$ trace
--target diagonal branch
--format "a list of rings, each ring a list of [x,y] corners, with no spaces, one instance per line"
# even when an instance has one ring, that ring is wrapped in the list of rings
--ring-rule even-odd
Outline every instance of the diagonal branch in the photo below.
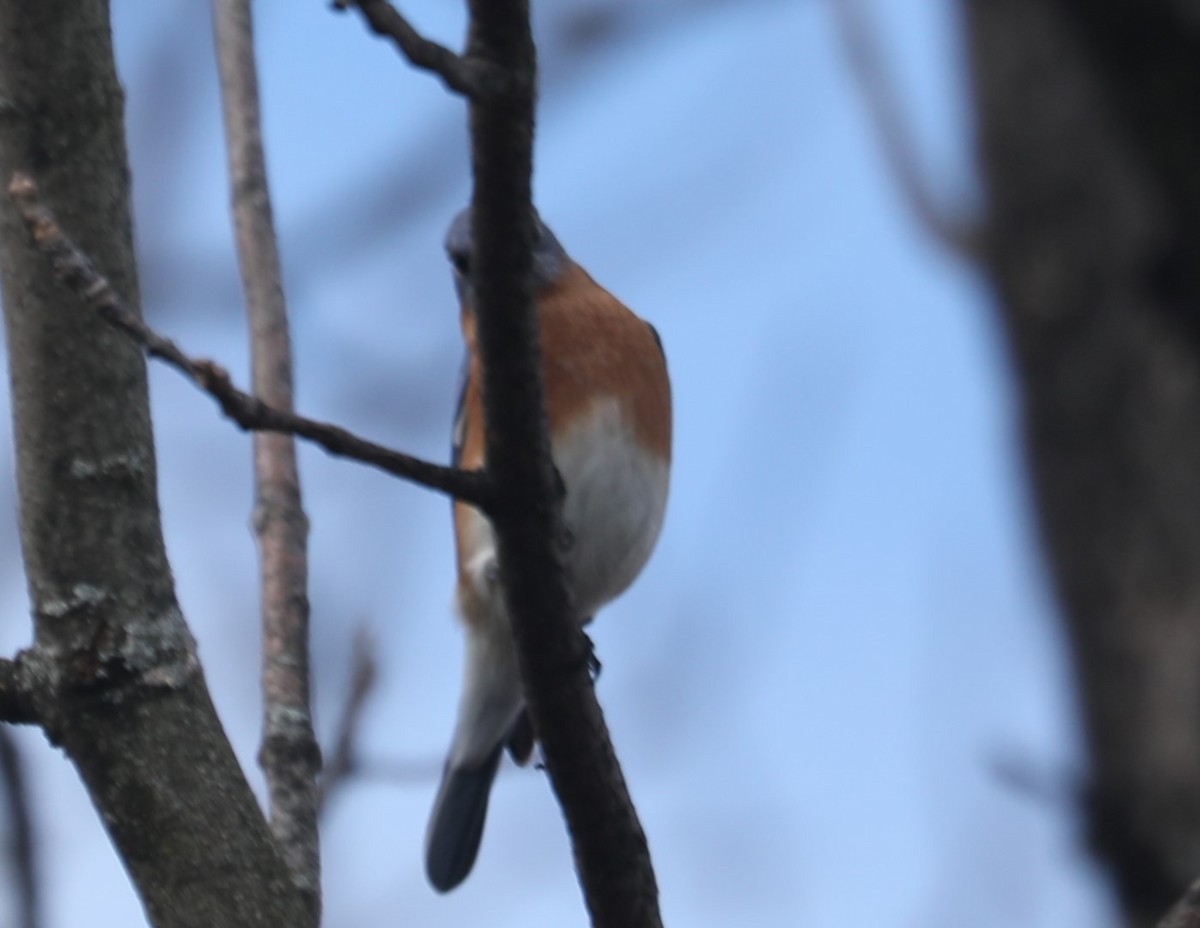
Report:
[[[263,732],[259,758],[269,789],[269,823],[300,892],[307,901],[313,926],[321,922],[320,861],[316,779],[322,759],[313,729],[310,695],[308,567],[307,558],[308,519],[304,513],[294,437],[288,434],[259,432],[253,436],[256,501],[253,520],[260,554],[262,637]],[[253,388],[255,395],[274,408],[290,414],[295,410],[291,342],[264,155],[250,0],[214,0],[214,26],[238,254],[251,338]]]
[[[225,415],[246,430],[294,434],[324,448],[329,454],[354,460],[469,503],[487,513],[493,505],[493,491],[485,473],[439,465],[372,443],[342,428],[277,409],[234,387],[227,372],[211,361],[190,358],[174,342],[159,335],[132,311],[88,258],[63,232],[51,212],[40,203],[36,183],[27,175],[17,171],[9,186],[9,195],[17,205],[40,251],[51,263],[58,277],[88,306],[139,344],[149,355],[164,361],[215,399]]]
[[[17,924],[20,928],[39,928],[41,922],[35,839],[32,812],[32,803],[21,755],[12,733],[0,726],[0,777],[5,793],[9,824],[6,854],[16,890],[18,911]]]
[[[837,27],[852,72],[859,86],[879,139],[886,161],[903,196],[915,216],[930,235],[950,250],[968,259],[975,259],[980,251],[979,230],[974,223],[947,214],[945,207],[938,203],[920,166],[920,160],[904,118],[902,105],[886,73],[878,46],[859,0],[834,0],[832,6]]]
[[[490,93],[497,89],[503,74],[500,70],[479,59],[459,54],[448,48],[421,35],[398,10],[385,0],[334,0],[334,8],[340,10],[357,8],[373,33],[392,39],[399,52],[415,67],[437,74],[448,88],[464,96],[474,98]]]

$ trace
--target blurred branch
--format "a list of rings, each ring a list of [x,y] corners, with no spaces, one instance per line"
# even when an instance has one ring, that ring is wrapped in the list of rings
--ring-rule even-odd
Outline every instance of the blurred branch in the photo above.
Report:
[[[88,258],[62,231],[51,212],[39,203],[37,186],[29,176],[17,171],[10,182],[9,195],[17,205],[37,245],[64,284],[107,321],[137,342],[149,355],[164,361],[215,399],[225,414],[245,430],[279,432],[297,435],[324,448],[328,453],[374,466],[383,471],[459,499],[487,512],[492,507],[493,493],[484,473],[437,465],[369,442],[339,427],[280,410],[234,387],[227,372],[213,362],[190,358],[174,342],[157,334],[130,309]]]
[[[353,665],[350,691],[336,725],[333,747],[328,758],[318,792],[318,812],[323,813],[332,794],[352,776],[361,772],[357,749],[359,726],[364,706],[377,678],[377,667],[374,657],[374,639],[366,629],[360,628],[354,638]]]
[[[310,699],[309,616],[307,549],[308,521],[303,509],[294,438],[288,434],[254,434],[255,495],[254,524],[260,555],[262,641],[263,729],[259,760],[268,784],[270,824],[284,858],[310,910],[312,925],[320,923],[321,893],[316,779],[322,759],[313,729]],[[250,331],[254,395],[277,410],[294,413],[294,397],[291,342],[261,134],[261,119],[250,0],[214,0],[214,27],[239,264]]]
[[[7,817],[9,825],[9,838],[7,844],[9,868],[16,886],[18,916],[16,928],[39,928],[41,922],[31,797],[29,793],[19,749],[11,732],[0,725],[0,775],[7,801]]]
[[[407,784],[418,783],[435,785],[443,767],[443,761],[438,758],[429,758],[425,760],[370,760],[358,759],[355,766],[354,775],[361,780]],[[501,769],[498,775],[502,777],[510,770],[519,770],[520,768],[509,767]]]
[[[1163,919],[1159,924],[1157,928],[1200,928],[1200,879],[1190,886],[1185,894]]]
[[[1084,788],[1078,777],[1064,770],[1051,769],[1027,756],[1012,750],[989,757],[988,770],[995,778],[998,784],[1027,799],[1061,808],[1076,808]]]
[[[921,168],[919,155],[904,117],[900,98],[886,72],[879,46],[860,0],[832,0],[835,21],[852,72],[857,82],[880,141],[886,161],[901,192],[913,213],[931,236],[950,250],[970,260],[977,260],[980,248],[980,231],[974,223],[948,215],[945,208],[939,205]]]
[[[424,37],[386,0],[334,0],[333,7],[338,10],[357,9],[374,33],[391,39],[401,54],[415,67],[437,74],[449,89],[468,97],[476,97],[496,91],[503,72],[481,59],[463,56],[440,44]]]
[[[1158,2],[1131,4],[1118,0],[1010,0],[962,5],[976,106],[976,147],[987,204],[984,261],[1012,355],[1027,461],[1042,543],[1070,644],[1089,758],[1082,808],[1090,850],[1111,880],[1128,928],[1161,925],[1164,912],[1186,895],[1200,870],[1200,594],[1200,354],[1200,278],[1195,259],[1200,243],[1200,124],[1195,117],[1200,46]]]

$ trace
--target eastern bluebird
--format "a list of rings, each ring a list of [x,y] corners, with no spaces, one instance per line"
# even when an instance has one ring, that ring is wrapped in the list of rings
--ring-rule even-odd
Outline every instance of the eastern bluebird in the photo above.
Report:
[[[572,542],[565,554],[565,571],[577,616],[583,625],[632,583],[648,559],[660,532],[668,493],[672,422],[670,388],[662,346],[654,329],[596,283],[566,252],[553,234],[537,218],[534,275],[552,456],[565,488],[563,515]],[[505,746],[518,764],[528,762],[536,738],[524,707],[517,661],[496,565],[496,541],[488,518],[471,506],[456,502],[453,509],[458,571],[456,606],[466,630],[465,670],[456,726],[426,837],[426,871],[431,884],[442,893],[456,887],[470,872],[480,845],[491,785]],[[476,350],[471,279],[472,234],[469,209],[453,220],[444,243],[453,266],[466,350],[465,379],[454,429],[453,456],[457,465],[471,469],[484,467],[485,452],[480,363]]]

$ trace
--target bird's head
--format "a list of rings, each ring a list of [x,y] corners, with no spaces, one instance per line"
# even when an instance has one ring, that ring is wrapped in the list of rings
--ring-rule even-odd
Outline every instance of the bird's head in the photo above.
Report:
[[[471,209],[467,207],[458,213],[451,223],[445,238],[445,248],[453,270],[455,285],[460,301],[466,304],[472,288],[471,277],[474,247]],[[541,292],[553,285],[565,271],[571,262],[559,241],[534,211],[535,239],[533,253],[534,291]]]

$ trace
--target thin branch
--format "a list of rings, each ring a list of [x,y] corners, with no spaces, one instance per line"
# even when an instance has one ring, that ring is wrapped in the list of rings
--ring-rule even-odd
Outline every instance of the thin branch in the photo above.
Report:
[[[980,229],[973,223],[950,216],[937,201],[921,168],[918,154],[903,114],[903,107],[892,81],[887,75],[881,52],[860,0],[832,0],[835,21],[852,72],[857,82],[877,132],[887,163],[902,194],[913,213],[931,236],[950,250],[970,260],[977,260],[980,248]]]
[[[481,60],[461,55],[448,48],[421,35],[398,10],[385,0],[334,0],[333,7],[338,10],[357,8],[373,33],[391,39],[400,53],[415,67],[437,74],[448,88],[464,96],[474,98],[497,90],[503,75],[500,70]]]
[[[263,650],[263,729],[259,760],[268,784],[270,825],[294,879],[309,903],[313,926],[321,922],[320,857],[316,779],[322,759],[313,729],[310,696],[309,615],[307,550],[308,520],[304,513],[294,437],[287,434],[256,433],[253,441],[256,497],[253,521],[259,545]],[[214,26],[238,254],[251,339],[253,389],[256,396],[278,410],[295,412],[291,341],[261,133],[261,117],[250,0],[214,0]]]
[[[227,372],[211,361],[190,358],[174,342],[157,334],[132,311],[88,258],[62,231],[52,213],[39,202],[37,186],[29,176],[16,171],[7,190],[19,209],[41,253],[50,261],[58,277],[86,304],[111,324],[131,337],[150,355],[170,365],[216,400],[224,414],[245,430],[278,432],[297,435],[324,448],[329,454],[354,460],[466,502],[486,512],[491,510],[494,495],[485,473],[434,464],[362,439],[343,428],[275,408],[234,387]]]
[[[41,925],[34,831],[32,815],[32,803],[18,746],[11,732],[0,726],[0,779],[3,783],[6,798],[8,826],[7,856],[16,889],[18,914],[17,921],[18,928],[37,928]]]
[[[369,696],[376,684],[378,675],[374,637],[365,629],[360,627],[355,636],[351,685],[337,722],[333,742],[319,787],[319,813],[325,814],[331,797],[351,780],[412,784],[427,784],[435,782],[442,769],[441,758],[422,760],[372,760],[363,758],[359,750],[359,734],[362,715]]]
[[[357,779],[367,781],[386,782],[396,784],[435,784],[443,769],[444,761],[440,758],[429,758],[425,760],[376,760],[358,759],[355,765],[354,774]],[[504,777],[508,772],[521,769],[510,766],[501,768],[497,777]]]
[[[335,739],[318,790],[318,812],[323,814],[331,795],[352,776],[361,772],[357,749],[358,734],[363,708],[377,678],[377,667],[374,656],[374,641],[369,632],[360,628],[355,636],[351,688],[335,729]]]

